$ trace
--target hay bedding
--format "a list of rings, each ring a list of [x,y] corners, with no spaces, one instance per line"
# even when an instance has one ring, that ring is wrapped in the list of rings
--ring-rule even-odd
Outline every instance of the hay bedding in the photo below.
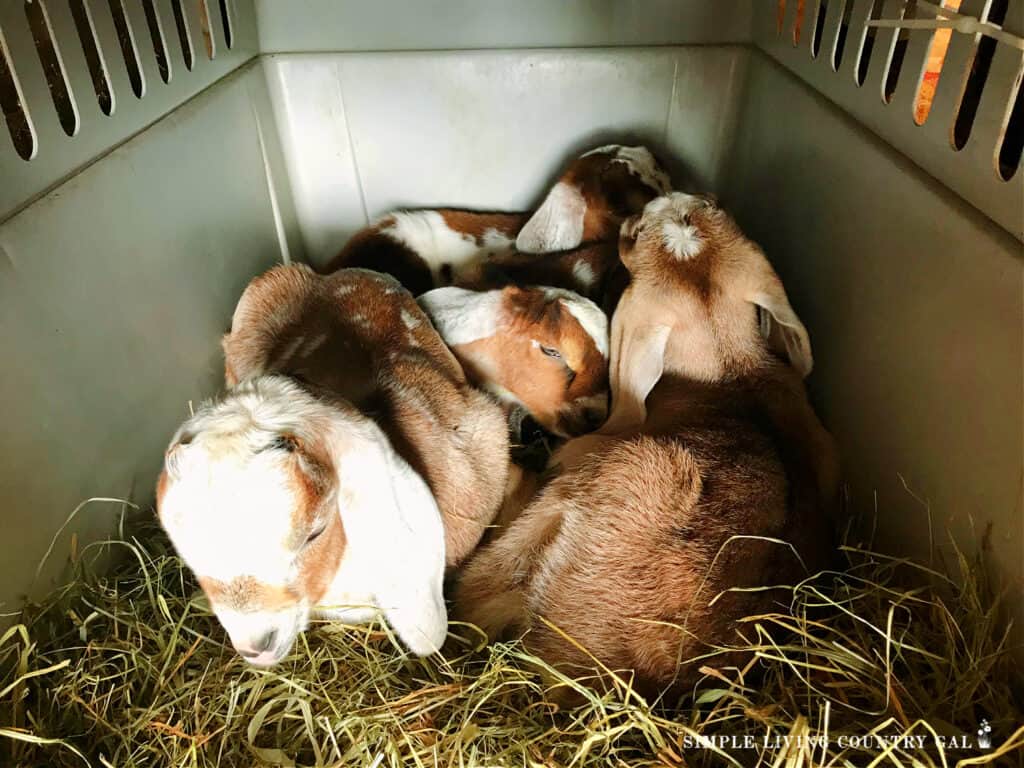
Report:
[[[845,546],[846,571],[823,573],[793,587],[791,604],[746,620],[744,634],[754,659],[741,669],[726,665],[724,649],[707,651],[703,679],[682,702],[646,702],[630,690],[627,680],[613,676],[601,695],[583,681],[563,679],[514,643],[485,646],[473,627],[453,624],[443,656],[418,660],[403,653],[384,626],[352,627],[320,624],[301,636],[288,660],[270,671],[248,667],[231,648],[188,572],[151,518],[115,540],[91,546],[74,559],[75,579],[39,604],[29,605],[0,640],[0,766],[674,766],[884,766],[1024,765],[1024,716],[1013,696],[1014,668],[997,618],[998,604],[977,563],[957,554],[953,580],[928,567]],[[558,683],[581,693],[584,703],[562,710],[547,694]],[[126,555],[121,566],[101,574],[95,555],[110,548]],[[983,719],[989,723],[991,747],[984,749],[975,741]]]

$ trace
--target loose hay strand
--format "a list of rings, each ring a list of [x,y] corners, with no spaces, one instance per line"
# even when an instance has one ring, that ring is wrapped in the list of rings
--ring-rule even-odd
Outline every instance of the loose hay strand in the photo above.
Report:
[[[102,574],[82,552],[74,561],[75,580],[24,611],[20,623],[0,635],[0,766],[332,766],[532,766],[585,768],[592,766],[931,766],[1024,766],[1024,717],[1010,681],[1019,680],[1004,633],[998,633],[999,598],[988,586],[981,564],[956,553],[956,578],[930,567],[850,546],[844,548],[846,570],[821,572],[789,588],[789,603],[740,622],[745,642],[707,649],[698,660],[703,678],[681,702],[643,700],[628,678],[595,662],[591,681],[572,679],[529,654],[520,643],[484,644],[478,629],[453,622],[444,654],[417,660],[400,651],[387,627],[318,623],[298,641],[289,659],[269,671],[248,667],[231,648],[200,592],[156,525],[148,522],[125,536],[90,547],[120,547],[128,556],[118,568]],[[974,741],[982,717],[992,725],[993,747],[984,751]],[[574,692],[580,703],[560,706],[558,691]],[[737,649],[748,653],[737,667]],[[954,735],[969,743],[948,745]]]

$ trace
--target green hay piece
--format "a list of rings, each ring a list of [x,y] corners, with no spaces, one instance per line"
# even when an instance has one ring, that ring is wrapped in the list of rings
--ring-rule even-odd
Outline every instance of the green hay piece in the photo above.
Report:
[[[516,643],[486,645],[476,628],[454,623],[443,655],[419,660],[402,652],[385,626],[351,627],[320,623],[300,637],[289,659],[268,671],[248,667],[233,650],[190,575],[152,521],[124,539],[88,546],[75,561],[75,579],[38,605],[27,606],[18,623],[0,637],[0,766],[372,766],[545,766],[875,766],[1024,765],[1024,716],[1011,688],[1015,670],[982,567],[957,553],[956,580],[919,565],[853,547],[844,548],[846,570],[822,573],[792,588],[790,604],[743,621],[744,647],[753,657],[743,668],[728,665],[734,648],[710,649],[701,660],[705,677],[682,702],[646,702],[630,688],[627,679],[602,671],[604,685],[595,688],[559,675]],[[124,550],[123,564],[104,575],[89,563],[106,547]],[[580,704],[560,709],[551,687],[575,690]],[[992,746],[982,750],[975,741],[982,718],[991,725]]]

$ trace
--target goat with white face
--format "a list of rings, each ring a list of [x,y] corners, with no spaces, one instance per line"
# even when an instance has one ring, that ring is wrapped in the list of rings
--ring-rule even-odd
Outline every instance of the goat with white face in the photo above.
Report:
[[[224,342],[227,383],[235,387],[219,400],[202,406],[178,431],[170,445],[157,491],[158,515],[179,553],[196,575],[238,653],[256,665],[274,664],[285,656],[312,613],[349,622],[364,622],[382,613],[403,643],[420,656],[439,649],[448,625],[441,587],[445,570],[457,565],[473,550],[499,508],[508,469],[508,446],[502,409],[467,383],[463,371],[412,297],[390,277],[362,270],[347,270],[322,278],[303,266],[278,267],[253,281],[243,294]]]
[[[494,638],[523,632],[529,648],[566,672],[593,672],[594,658],[607,668],[634,673],[638,689],[652,693],[693,682],[698,664],[678,664],[736,639],[737,619],[766,610],[779,595],[774,585],[794,583],[824,564],[830,547],[826,511],[836,492],[834,445],[808,404],[801,379],[812,367],[809,339],[768,260],[724,212],[706,198],[675,194],[648,203],[643,214],[623,223],[620,254],[633,279],[612,319],[611,377],[612,415],[601,433],[570,440],[551,461],[563,469],[500,536],[477,552],[461,572],[455,598],[460,618],[475,623]],[[769,343],[777,339],[786,362],[775,357]]]
[[[605,313],[589,300],[568,291],[552,288],[508,286],[502,289],[478,292],[455,287],[435,289],[422,295],[418,300],[473,382],[498,397],[508,408],[522,406],[544,429],[563,438],[595,430],[608,416],[608,327]]]
[[[509,283],[562,287],[601,302],[608,274],[618,263],[614,245],[621,220],[642,210],[647,201],[670,190],[670,178],[646,148],[610,145],[589,151],[573,160],[533,214],[480,212],[450,209],[399,211],[387,215],[354,235],[339,255],[328,265],[327,272],[346,267],[363,267],[391,273],[416,295],[435,287],[454,285],[472,289],[496,288]],[[596,245],[613,243],[611,250]],[[553,252],[568,252],[548,259]]]

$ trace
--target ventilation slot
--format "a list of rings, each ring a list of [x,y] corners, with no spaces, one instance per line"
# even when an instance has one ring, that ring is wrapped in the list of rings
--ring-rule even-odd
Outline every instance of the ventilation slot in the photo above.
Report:
[[[801,36],[805,9],[805,0],[796,0],[796,9],[792,37],[793,45],[796,46],[799,44]]]
[[[21,89],[11,63],[3,32],[0,29],[0,109],[2,109],[7,127],[17,154],[24,160],[30,160],[35,156],[37,147],[35,132],[25,107]]]
[[[818,5],[812,32],[811,49],[812,58],[817,58],[819,54],[821,46],[821,40],[827,13],[827,2],[821,0]]]
[[[192,71],[194,63],[194,53],[190,34],[181,0],[171,0],[172,10],[174,16],[177,33],[182,54],[183,61],[187,70]]]
[[[891,50],[882,92],[882,98],[886,104],[890,103],[897,87],[903,63],[909,43],[910,30],[906,28],[900,28]],[[904,6],[900,19],[913,19],[916,9],[916,0],[908,0]]]
[[[861,87],[866,79],[877,34],[877,28],[870,26],[865,26],[864,35],[855,75],[856,84]],[[884,0],[874,0],[868,16],[867,21],[879,20]]]
[[[73,19],[89,71],[96,97],[101,110],[107,117],[114,112],[114,102],[108,74],[98,43],[95,30],[89,10],[85,4],[85,0],[68,0]]]
[[[1013,177],[1020,166],[1024,147],[1024,95],[1024,88],[1021,84],[1021,74],[1017,76],[1017,90],[1013,106],[1002,139],[998,154],[998,171],[1000,176],[1004,181],[1008,181]]]
[[[75,136],[79,127],[79,117],[68,84],[65,70],[56,43],[53,38],[50,22],[42,0],[25,0],[24,10],[52,100],[62,128],[68,136]]]
[[[959,151],[966,145],[969,138],[985,84],[996,49],[997,41],[990,36],[982,36],[976,47],[974,56],[965,83],[952,132],[952,143],[955,150]],[[1008,0],[992,0],[987,17],[992,24],[1002,25],[1008,8]]]
[[[142,0],[143,7],[158,69],[161,78],[164,83],[169,83],[171,78],[171,68],[167,53],[167,46],[163,31],[154,4],[154,0]]]
[[[108,0],[109,7],[111,12],[127,73],[134,93],[137,98],[142,98],[145,92],[145,83],[141,68],[141,64],[133,34],[122,4],[122,0]]]
[[[941,28],[936,30],[930,43],[915,102],[914,120],[917,125],[923,125],[927,118],[930,111],[952,35],[952,30],[948,28]],[[958,11],[962,0],[945,0],[943,8],[953,11]]]
[[[230,8],[230,0],[219,0],[219,5],[227,49],[233,48],[233,25]]]
[[[213,60],[216,55],[216,45],[211,25],[210,16],[207,0],[195,0],[198,2],[201,28],[208,59]]]
[[[849,31],[849,27],[852,15],[854,0],[840,0],[843,4],[841,23],[838,31],[832,60],[833,70],[838,71],[842,61],[843,54]]]

